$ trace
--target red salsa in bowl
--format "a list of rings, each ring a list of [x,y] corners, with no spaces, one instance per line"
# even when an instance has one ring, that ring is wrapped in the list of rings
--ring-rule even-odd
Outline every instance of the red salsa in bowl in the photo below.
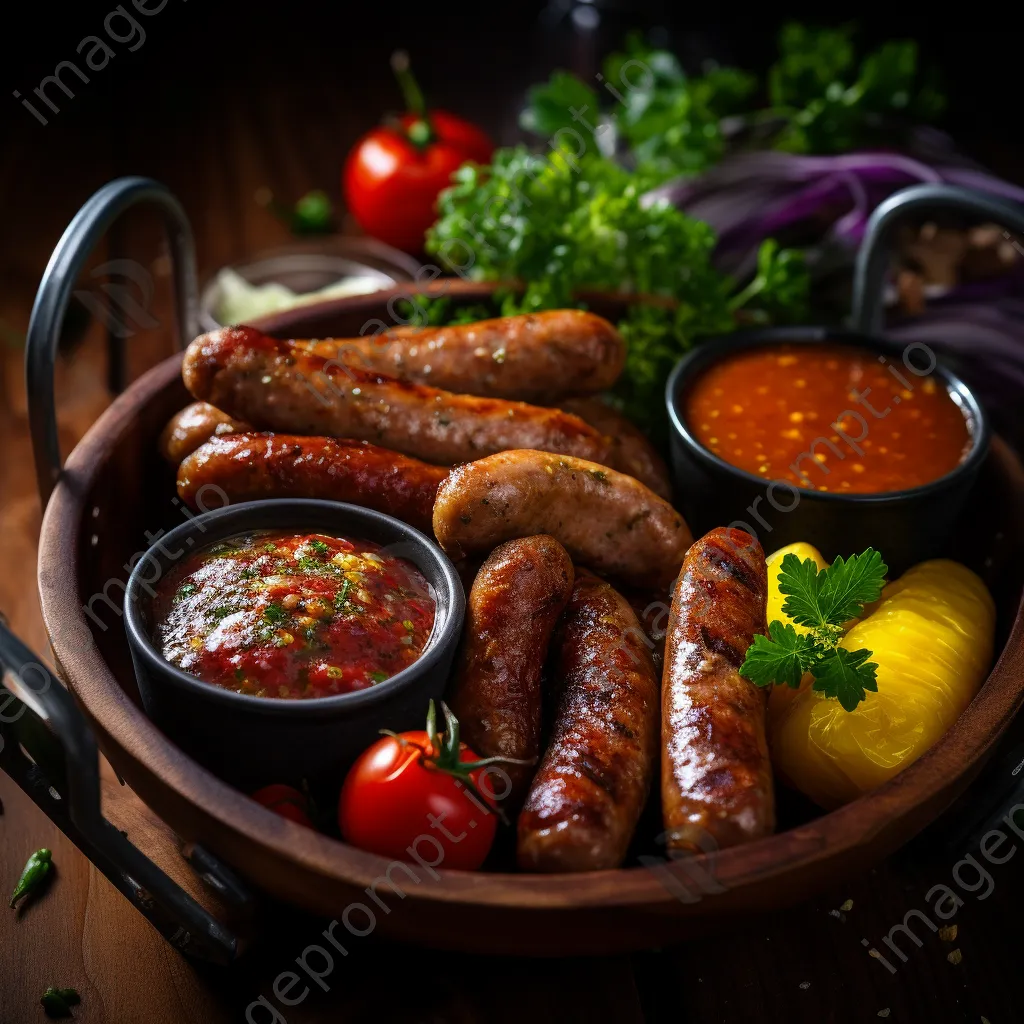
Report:
[[[734,351],[703,371],[688,389],[683,416],[694,437],[705,448],[733,466],[764,479],[785,481],[803,489],[842,494],[873,494],[917,488],[952,473],[971,451],[974,442],[965,413],[941,378],[932,374],[934,360],[929,367],[848,344],[777,344]]]
[[[379,544],[318,533],[256,531],[215,543],[172,568],[158,585],[154,606],[157,646],[166,660],[200,680],[241,694],[295,700],[332,696],[369,688],[415,663],[430,638],[437,606],[427,580],[411,562],[387,553]]]

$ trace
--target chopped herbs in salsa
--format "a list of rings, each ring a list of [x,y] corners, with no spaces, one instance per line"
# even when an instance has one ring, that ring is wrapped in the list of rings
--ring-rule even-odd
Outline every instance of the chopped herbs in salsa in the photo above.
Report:
[[[170,572],[161,585],[157,601],[158,643],[167,660],[200,679],[244,694],[291,699],[303,699],[349,692],[381,683],[417,660],[433,628],[435,606],[426,580],[410,562],[384,554],[378,545],[319,534],[295,535],[258,533],[220,542],[196,554]]]

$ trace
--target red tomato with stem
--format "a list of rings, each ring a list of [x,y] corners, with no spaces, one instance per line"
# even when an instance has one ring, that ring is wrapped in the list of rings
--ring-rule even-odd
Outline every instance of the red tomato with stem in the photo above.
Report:
[[[305,794],[291,786],[282,784],[271,784],[251,794],[253,800],[282,817],[310,828],[314,827],[308,812],[309,802]]]
[[[354,846],[398,860],[412,861],[417,853],[428,863],[450,869],[475,870],[482,865],[493,843],[500,811],[497,804],[511,786],[498,770],[489,768],[501,759],[480,759],[459,740],[458,722],[445,704],[441,705],[446,721],[446,733],[436,732],[434,702],[430,701],[426,730],[386,734],[359,757],[346,776],[339,800],[339,825],[343,838]]]
[[[441,110],[427,111],[420,91],[409,70],[407,56],[401,52],[394,55],[391,63],[402,87],[408,110],[395,124],[379,126],[360,139],[350,153],[343,172],[343,189],[349,209],[364,232],[400,249],[418,253],[423,247],[425,233],[436,218],[436,200],[440,191],[449,185],[453,172],[466,161],[488,164],[495,148],[485,133],[469,122]]]

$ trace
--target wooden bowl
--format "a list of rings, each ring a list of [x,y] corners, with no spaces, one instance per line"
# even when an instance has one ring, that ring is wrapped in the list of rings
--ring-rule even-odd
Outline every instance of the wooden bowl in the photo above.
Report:
[[[382,881],[390,862],[275,816],[202,768],[162,735],[141,710],[118,607],[133,555],[149,547],[143,532],[173,528],[185,515],[174,496],[173,474],[156,453],[156,439],[167,418],[188,401],[175,356],[149,371],[115,401],[72,452],[46,511],[41,534],[39,578],[43,614],[58,665],[94,728],[101,748],[128,785],[183,838],[203,844],[263,891],[310,911],[351,921],[355,930],[365,932],[370,918],[383,934],[455,948],[468,948],[483,933],[493,954],[569,954],[619,951],[659,945],[692,935],[728,915],[796,903],[846,874],[865,870],[903,844],[941,813],[974,777],[1020,706],[1024,695],[1024,617],[1020,612],[1024,471],[1013,452],[996,437],[950,553],[983,573],[998,602],[1000,656],[978,695],[945,737],[917,762],[878,790],[834,812],[796,823],[770,838],[671,865],[655,855],[620,870],[556,876],[414,868],[415,880],[402,868],[390,872],[404,899]],[[280,336],[355,335],[376,319],[392,324],[388,300],[425,288],[399,287],[388,292],[328,302],[265,318],[257,325]],[[460,299],[487,299],[488,285],[455,283],[443,286]],[[592,309],[616,317],[625,303],[615,296],[593,296]],[[377,899],[366,893],[377,878]]]

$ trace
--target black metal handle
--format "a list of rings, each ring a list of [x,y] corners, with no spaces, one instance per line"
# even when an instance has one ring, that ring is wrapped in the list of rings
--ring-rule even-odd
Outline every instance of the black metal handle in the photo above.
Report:
[[[906,188],[891,196],[877,207],[869,220],[863,242],[858,252],[854,272],[853,297],[851,318],[853,328],[863,333],[877,335],[883,330],[883,284],[889,261],[891,237],[896,224],[908,215],[939,210],[952,210],[977,215],[1020,233],[1024,233],[1024,207],[1001,198],[962,187],[942,184],[926,184]]]
[[[185,953],[221,965],[232,962],[239,951],[239,939],[152,862],[101,814],[98,750],[86,720],[71,695],[29,649],[0,620],[0,765],[57,826],[173,945]],[[202,849],[193,846],[187,853],[189,861],[219,896],[236,907],[247,908],[251,902],[245,887],[232,873]]]
[[[124,211],[140,203],[153,203],[162,210],[168,234],[174,281],[179,344],[184,344],[198,333],[198,289],[192,232],[181,205],[163,184],[144,177],[124,177],[102,187],[83,205],[61,237],[45,270],[35,300],[26,339],[26,373],[29,417],[38,485],[44,508],[62,468],[55,409],[54,370],[58,342],[68,304],[77,278],[99,238]]]

